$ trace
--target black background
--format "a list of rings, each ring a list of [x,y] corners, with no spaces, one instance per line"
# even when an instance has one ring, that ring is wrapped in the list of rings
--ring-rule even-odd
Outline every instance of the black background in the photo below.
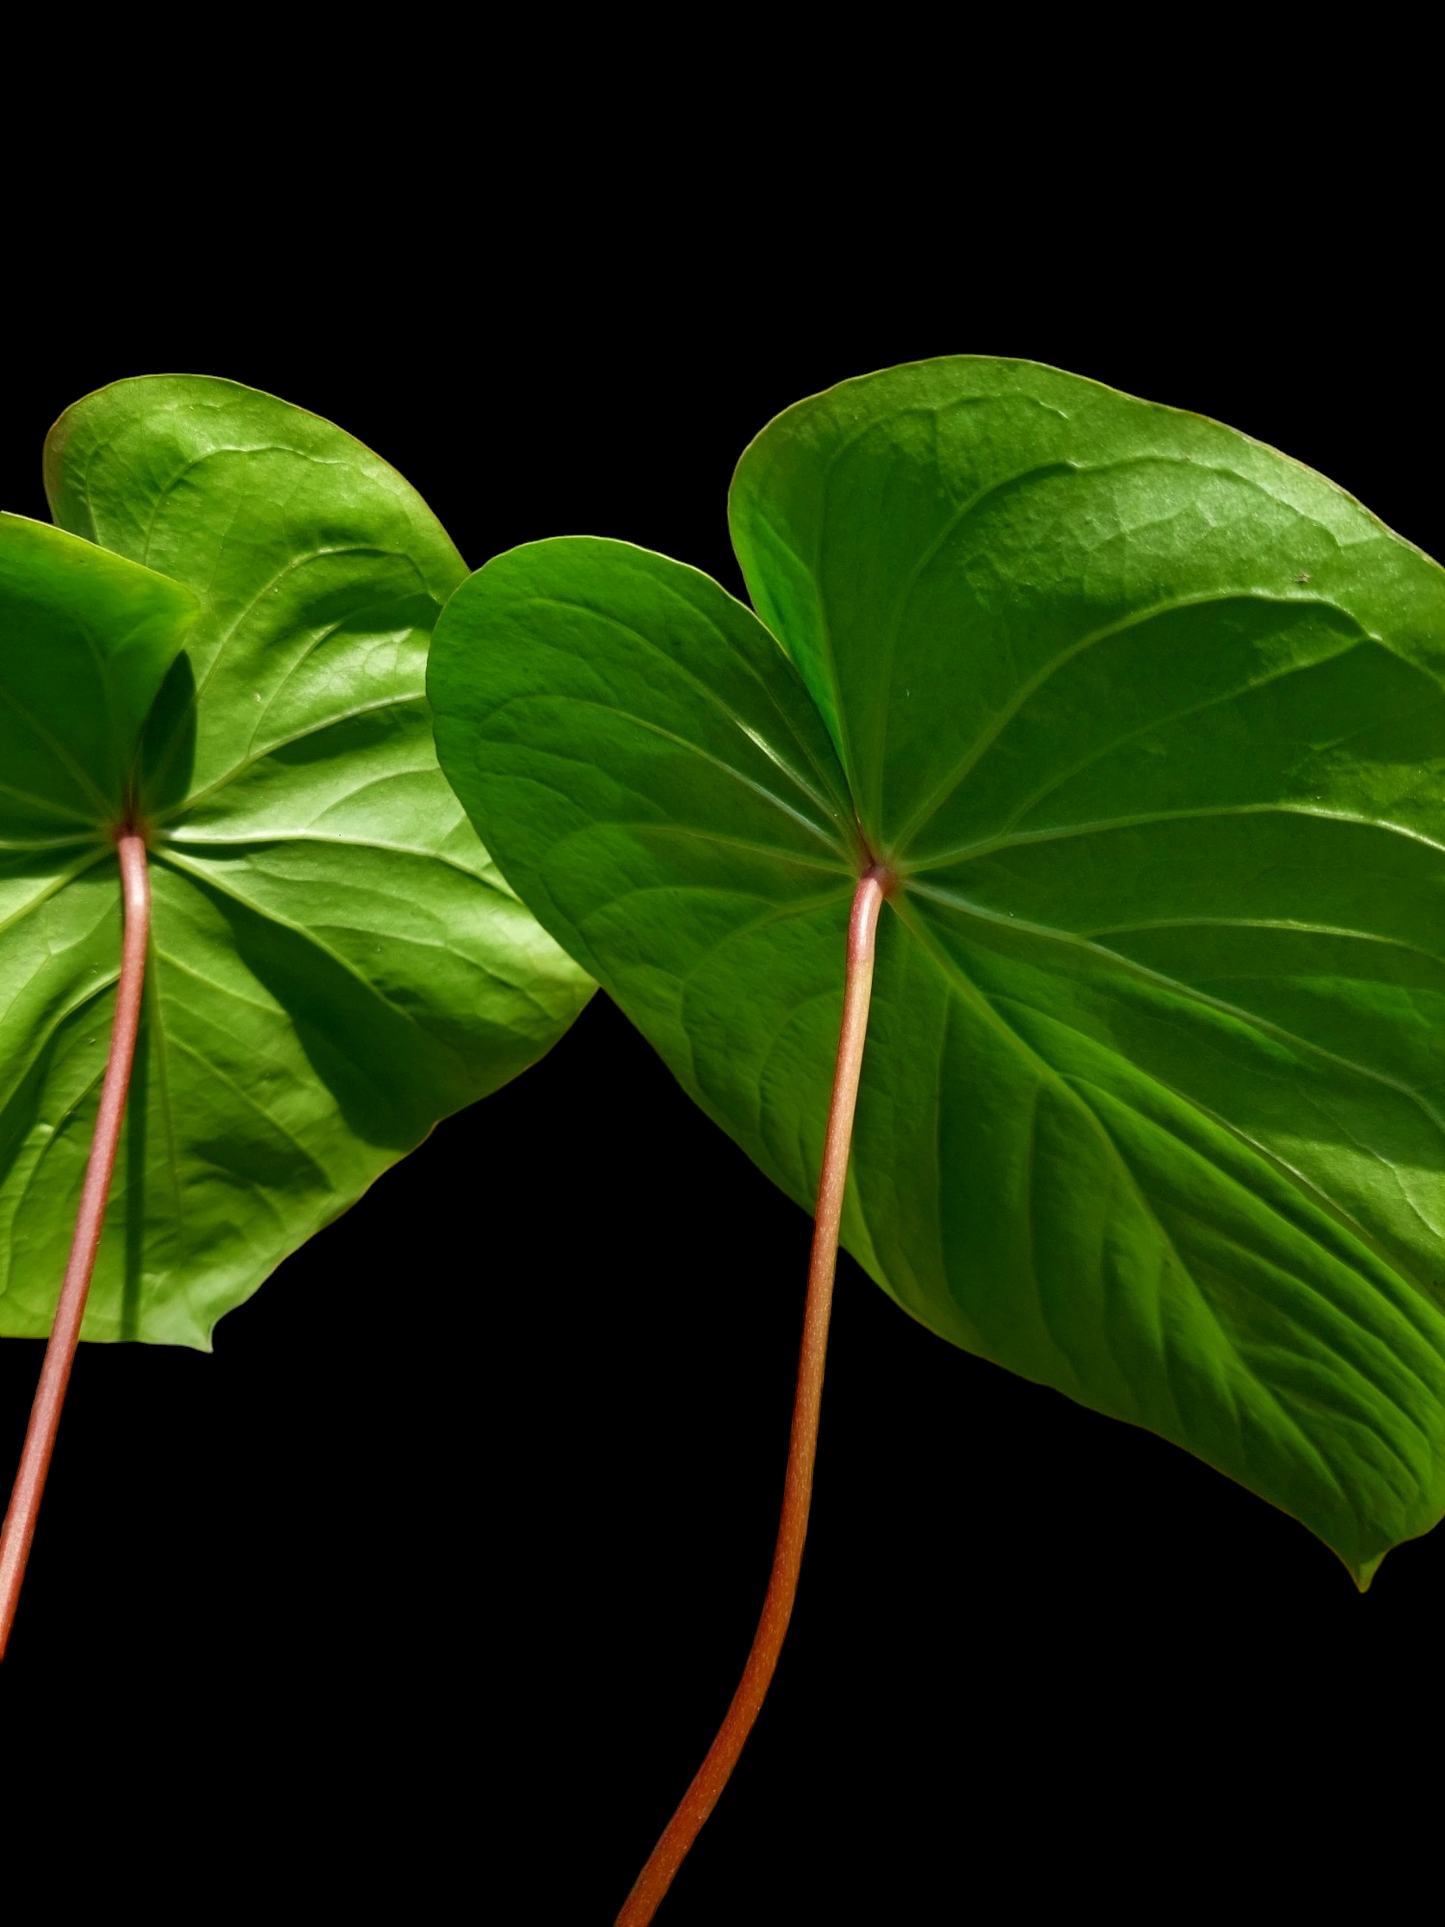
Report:
[[[608,1922],[701,1755],[736,1683],[766,1579],[784,1457],[810,1225],[694,1108],[601,995],[542,1065],[436,1134],[220,1325],[213,1356],[129,1346],[82,1349],[0,1696],[4,1759],[25,1758],[28,1787],[79,1774],[90,1818],[128,1843],[115,1877],[165,1895],[194,1849],[228,1885],[303,1901],[402,1893],[401,1916]],[[1198,1889],[1248,1875],[1262,1895],[1300,1868],[1407,1872],[1438,1719],[1445,1534],[1393,1552],[1368,1596],[1303,1528],[1171,1447],[955,1351],[911,1322],[844,1258],[835,1313],[813,1517],[799,1604],[777,1680],[741,1766],[662,1912],[669,1924],[951,1916],[987,1873],[1021,1915],[1064,1904],[1150,1916],[1156,1854]],[[1435,322],[1378,237],[1357,236],[1373,294],[1321,274],[1289,205],[1243,248],[1228,207],[1193,208],[1186,240],[1100,197],[1084,238],[1028,224],[1020,247],[973,231],[949,258],[865,221],[846,248],[715,220],[712,238],[568,202],[521,234],[432,230],[408,256],[392,218],[280,251],[263,230],[243,275],[184,259],[176,288],[154,294],[164,235],[117,236],[102,300],[73,266],[22,309],[0,410],[0,504],[41,516],[40,443],[64,405],[115,376],[172,369],[230,375],[327,415],[390,459],[427,497],[472,565],[522,539],[577,530],[625,537],[691,561],[742,591],[726,540],[725,487],[742,446],[780,408],[843,377],[911,358],[964,350],[1030,356],[1226,420],[1325,471],[1430,552],[1445,553],[1445,512],[1425,451],[1441,434]],[[0,1458],[17,1453],[41,1347],[0,1343]]]

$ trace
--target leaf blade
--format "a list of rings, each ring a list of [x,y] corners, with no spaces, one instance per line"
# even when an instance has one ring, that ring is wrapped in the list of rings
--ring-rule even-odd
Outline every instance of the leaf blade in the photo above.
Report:
[[[1032,365],[963,357],[864,377],[786,411],[743,455],[729,509],[754,604],[796,666],[837,756],[866,849],[896,865],[902,884],[881,931],[844,1240],[907,1310],[956,1342],[1180,1443],[1311,1526],[1366,1584],[1385,1549],[1434,1525],[1445,1508],[1445,1057],[1445,865],[1445,575],[1330,483],[1234,431]],[[689,843],[651,849],[650,902],[641,907],[609,813],[625,791],[657,820],[681,820],[673,791],[620,736],[603,741],[554,712],[555,755],[612,760],[584,795],[568,849],[586,849],[592,899],[537,864],[531,805],[467,774],[496,751],[488,575],[459,591],[440,627],[432,671],[444,765],[521,895],[638,1022],[700,1102],[799,1202],[812,1203],[841,973],[842,915],[807,910],[800,887],[774,921],[717,913]],[[514,610],[508,675],[545,656],[550,676],[610,681],[616,666],[607,630],[563,634],[546,616],[543,571],[530,621]],[[616,625],[668,622],[621,567],[610,587]],[[457,670],[469,623],[473,688]],[[763,872],[731,879],[739,901]]]
[[[425,657],[437,611],[466,569],[424,503],[392,469],[329,423],[240,385],[197,377],[154,377],[116,384],[66,411],[47,446],[47,483],[57,518],[77,532],[48,538],[161,586],[194,612],[186,648],[150,706],[142,747],[142,802],[151,826],[153,956],[125,1134],[84,1335],[209,1346],[215,1320],[244,1300],[289,1252],[341,1212],[446,1114],[485,1095],[551,1048],[592,988],[508,891],[437,769],[424,690]],[[94,1108],[89,1059],[106,1034],[120,914],[112,860],[103,853],[83,900],[67,885],[80,925],[45,953],[0,930],[0,977],[22,993],[12,1013],[0,1007],[0,1041],[24,1063],[29,1012],[59,958],[70,961],[46,1062],[12,1097],[9,1138],[0,1130],[0,1224],[9,1224],[0,1279],[0,1331],[48,1330]]]

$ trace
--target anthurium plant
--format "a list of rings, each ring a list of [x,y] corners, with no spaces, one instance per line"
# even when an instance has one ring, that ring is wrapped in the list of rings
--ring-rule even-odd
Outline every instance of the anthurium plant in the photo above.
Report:
[[[771,1676],[793,1601],[810,1490],[836,1239],[908,1313],[954,1344],[1175,1442],[1310,1527],[1366,1588],[1389,1548],[1434,1526],[1445,1497],[1445,573],[1323,477],[1233,430],[1037,364],[959,356],[846,382],[780,415],[746,450],[731,485],[730,522],[752,609],[685,564],[613,540],[545,540],[500,556],[455,591],[437,627],[428,679],[441,764],[508,883],[562,948],[621,1005],[703,1109],[817,1222],[782,1526],[759,1634],[723,1729],[618,1918],[648,1921],[732,1769]]]
[[[592,985],[515,899],[437,769],[423,684],[431,628],[466,567],[426,504],[388,465],[334,426],[268,395],[208,377],[123,380],[72,406],[48,437],[44,473],[56,525],[0,516],[0,1334],[51,1337],[0,1547],[0,1653],[10,1630],[76,1340],[138,1339],[209,1349],[214,1323],[450,1113],[495,1089],[545,1052],[581,1008]]]

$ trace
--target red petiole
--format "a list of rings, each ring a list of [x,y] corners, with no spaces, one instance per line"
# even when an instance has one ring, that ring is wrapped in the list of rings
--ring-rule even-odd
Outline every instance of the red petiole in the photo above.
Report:
[[[117,834],[124,912],[122,959],[109,1053],[71,1250],[50,1339],[46,1350],[11,1500],[0,1535],[0,1660],[4,1656],[19,1597],[79,1337],[103,1223],[130,1080],[141,1010],[150,916],[150,891],[144,836],[129,827]]]
[[[860,879],[854,898],[848,934],[844,1007],[818,1195],[800,1357],[781,1518],[770,1578],[760,1619],[743,1675],[715,1740],[618,1914],[615,1927],[647,1927],[732,1773],[770,1687],[793,1610],[809,1513],[842,1206],[870,1001],[878,914],[893,878],[885,866],[873,864]]]

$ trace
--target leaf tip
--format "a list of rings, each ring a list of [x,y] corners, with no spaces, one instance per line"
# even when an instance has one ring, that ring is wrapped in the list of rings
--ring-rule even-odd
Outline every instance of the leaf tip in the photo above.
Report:
[[[1361,1594],[1367,1593],[1376,1574],[1386,1555],[1383,1550],[1372,1558],[1356,1564],[1345,1561],[1358,1590]]]

